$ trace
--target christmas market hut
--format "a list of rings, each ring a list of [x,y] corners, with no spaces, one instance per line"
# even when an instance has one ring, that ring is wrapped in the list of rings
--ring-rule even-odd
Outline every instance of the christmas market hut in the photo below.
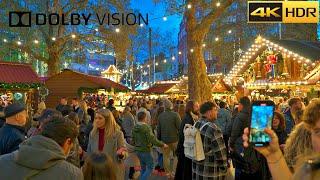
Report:
[[[114,65],[110,65],[105,71],[101,72],[101,73],[103,77],[111,80],[117,83],[119,83],[122,76],[122,74]]]
[[[70,99],[75,97],[84,98],[85,96],[94,95],[94,96],[102,94],[107,97],[106,100],[112,98],[116,101],[126,95],[130,91],[127,87],[108,79],[102,77],[89,75],[82,73],[77,72],[69,69],[64,69],[63,71],[53,76],[48,78],[45,82],[45,86],[49,89],[49,94],[46,103],[48,107],[54,107],[58,104],[61,97],[66,97]]]
[[[26,105],[28,110],[35,109],[37,108],[38,98],[37,89],[42,86],[41,81],[37,74],[32,68],[30,64],[26,64],[0,61],[0,97],[5,104],[16,102],[22,103]]]
[[[242,86],[245,90],[245,95],[251,95],[255,99],[263,99],[267,96],[274,97],[281,97],[285,96],[289,97],[294,96],[306,97],[311,95],[310,92],[316,88],[319,77],[320,43],[296,40],[269,40],[259,36],[251,46],[233,67],[229,73],[225,78],[226,83],[233,86]]]
[[[164,97],[177,98],[179,97],[179,93],[180,91],[178,87],[178,83],[181,81],[161,81],[154,84],[154,85],[145,90],[143,90],[137,91],[138,94],[142,94],[147,95],[151,98],[159,98]]]

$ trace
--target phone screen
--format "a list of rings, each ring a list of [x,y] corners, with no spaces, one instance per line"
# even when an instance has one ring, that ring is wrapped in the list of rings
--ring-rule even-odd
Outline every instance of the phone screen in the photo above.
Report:
[[[254,144],[256,146],[264,146],[270,143],[270,137],[264,131],[265,128],[271,128],[272,124],[274,109],[274,105],[266,103],[261,103],[257,102],[259,103],[253,103],[251,111],[251,116],[250,137],[250,142]]]

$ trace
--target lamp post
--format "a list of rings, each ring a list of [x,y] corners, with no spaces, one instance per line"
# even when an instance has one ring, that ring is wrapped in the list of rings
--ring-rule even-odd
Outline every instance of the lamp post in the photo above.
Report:
[[[149,63],[147,66],[149,70],[148,73],[149,71],[148,75],[149,73],[148,81],[150,85],[151,81],[151,69]]]
[[[154,54],[153,63],[153,83],[155,83],[155,65],[156,67],[155,60],[155,56]]]

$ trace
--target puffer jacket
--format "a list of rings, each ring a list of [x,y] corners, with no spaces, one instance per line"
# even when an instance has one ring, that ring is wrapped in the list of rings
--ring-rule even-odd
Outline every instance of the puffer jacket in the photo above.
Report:
[[[232,128],[232,130],[229,142],[230,144],[231,149],[240,153],[243,149],[243,144],[242,137],[244,129],[244,128],[249,127],[250,122],[250,111],[248,107],[247,109],[243,109],[242,111],[238,113],[234,120]]]
[[[12,152],[18,149],[21,142],[22,143],[25,139],[25,128],[20,126],[6,124],[1,128],[0,129],[0,155],[7,154]]]
[[[0,179],[20,180],[24,179],[33,180],[62,180],[66,179],[71,180],[83,180],[83,175],[80,169],[65,160],[65,156],[61,147],[53,140],[49,138],[45,137],[41,135],[37,135],[32,137],[21,144],[19,150],[13,152],[2,156],[0,156],[0,167],[1,171],[0,175]]]

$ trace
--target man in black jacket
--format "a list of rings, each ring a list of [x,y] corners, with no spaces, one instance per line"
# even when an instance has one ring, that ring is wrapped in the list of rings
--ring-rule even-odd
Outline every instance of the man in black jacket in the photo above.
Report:
[[[18,149],[19,148],[19,144],[25,140],[25,133],[24,128],[27,118],[27,113],[24,106],[20,104],[16,103],[15,103],[8,106],[4,109],[4,112],[6,120],[5,124],[0,130],[0,155],[10,153]]]
[[[242,136],[244,128],[249,126],[250,122],[250,109],[251,103],[249,98],[245,96],[240,99],[238,108],[239,112],[235,118],[232,126],[232,130],[229,144],[230,144],[231,151],[241,152],[243,148],[242,141]]]

